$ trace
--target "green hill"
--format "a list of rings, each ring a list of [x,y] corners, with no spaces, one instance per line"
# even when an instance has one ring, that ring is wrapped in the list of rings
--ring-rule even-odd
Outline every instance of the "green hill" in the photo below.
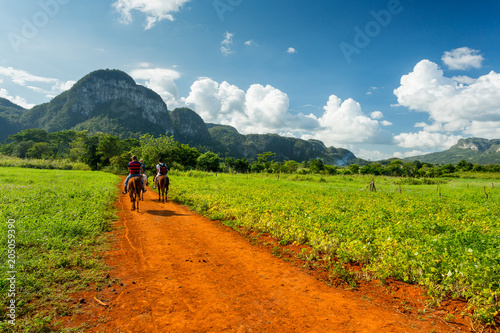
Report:
[[[0,97],[0,142],[5,140],[9,135],[14,134],[20,131],[21,127],[19,123],[19,120],[25,109],[22,107],[13,103],[6,99]]]

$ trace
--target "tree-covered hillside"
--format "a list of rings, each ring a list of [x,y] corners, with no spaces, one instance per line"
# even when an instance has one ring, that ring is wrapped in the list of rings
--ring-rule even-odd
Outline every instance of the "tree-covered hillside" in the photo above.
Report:
[[[0,98],[0,142],[6,139],[9,135],[17,133],[21,128],[19,120],[25,109],[20,106],[15,104],[4,98]]]

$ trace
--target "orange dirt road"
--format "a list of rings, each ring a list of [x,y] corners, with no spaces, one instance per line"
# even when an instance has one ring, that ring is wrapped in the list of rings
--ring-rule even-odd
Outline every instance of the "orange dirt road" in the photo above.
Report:
[[[106,261],[112,268],[109,277],[109,284],[102,290],[86,292],[80,313],[72,318],[68,325],[73,326],[86,323],[85,332],[344,332],[458,332],[444,322],[419,319],[406,315],[396,310],[394,306],[379,305],[362,298],[359,293],[339,288],[329,287],[304,270],[273,256],[268,248],[251,244],[245,237],[217,222],[211,221],[192,212],[187,208],[169,201],[164,204],[157,202],[158,195],[150,188],[140,205],[140,212],[131,212],[129,196],[120,196],[118,206],[121,210],[113,232],[116,236],[116,242],[106,256]]]

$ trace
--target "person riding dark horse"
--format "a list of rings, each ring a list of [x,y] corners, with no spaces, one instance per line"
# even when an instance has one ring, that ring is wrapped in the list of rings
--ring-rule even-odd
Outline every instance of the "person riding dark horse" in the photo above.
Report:
[[[156,170],[157,172],[154,178],[153,185],[154,183],[154,187],[156,190],[157,185],[157,181],[160,175],[167,175],[168,171],[168,169],[166,165],[161,158],[158,160],[158,164],[156,166]]]
[[[138,177],[141,181],[143,192],[147,191],[145,187],[144,188],[144,183],[142,178],[141,175],[143,172],[142,166],[140,162],[138,161],[136,155],[132,156],[132,161],[128,163],[129,173],[125,181],[124,188],[124,192],[123,190],[122,194],[126,194],[127,193],[127,189],[130,178],[134,177]]]

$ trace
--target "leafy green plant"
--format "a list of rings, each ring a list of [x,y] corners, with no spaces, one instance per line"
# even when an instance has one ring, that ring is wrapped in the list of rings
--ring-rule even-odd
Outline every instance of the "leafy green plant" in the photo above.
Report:
[[[209,216],[217,212],[217,219],[228,221],[233,226],[267,233],[284,243],[308,244],[315,252],[335,257],[342,263],[357,262],[362,264],[362,276],[382,280],[390,278],[424,286],[433,300],[438,301],[446,296],[466,298],[473,309],[475,317],[487,323],[492,323],[499,313],[500,249],[500,185],[490,185],[496,178],[489,174],[487,179],[435,179],[408,186],[400,194],[395,185],[393,177],[376,177],[377,193],[366,190],[373,176],[322,175],[322,182],[310,175],[283,175],[278,181],[274,175],[261,174],[239,175],[201,173],[197,172],[171,174],[170,198],[194,207],[203,207],[199,211]],[[485,185],[488,190],[488,200],[484,194]],[[438,183],[441,195],[435,190]],[[308,259],[305,253],[302,259]]]
[[[16,270],[16,325],[13,331],[5,320],[0,326],[0,330],[12,332],[47,332],[57,317],[67,315],[75,309],[68,306],[69,293],[77,291],[91,283],[102,283],[105,267],[99,256],[99,249],[104,249],[106,237],[103,232],[109,230],[111,220],[116,217],[111,205],[116,199],[116,184],[120,179],[113,175],[101,172],[55,170],[30,170],[12,167],[0,169],[0,244],[5,244],[0,250],[2,267],[9,267],[0,273],[0,305],[5,308],[12,298],[8,296],[9,284],[7,280],[8,271]],[[9,258],[7,245],[9,220],[14,221],[15,239],[15,259]]]

